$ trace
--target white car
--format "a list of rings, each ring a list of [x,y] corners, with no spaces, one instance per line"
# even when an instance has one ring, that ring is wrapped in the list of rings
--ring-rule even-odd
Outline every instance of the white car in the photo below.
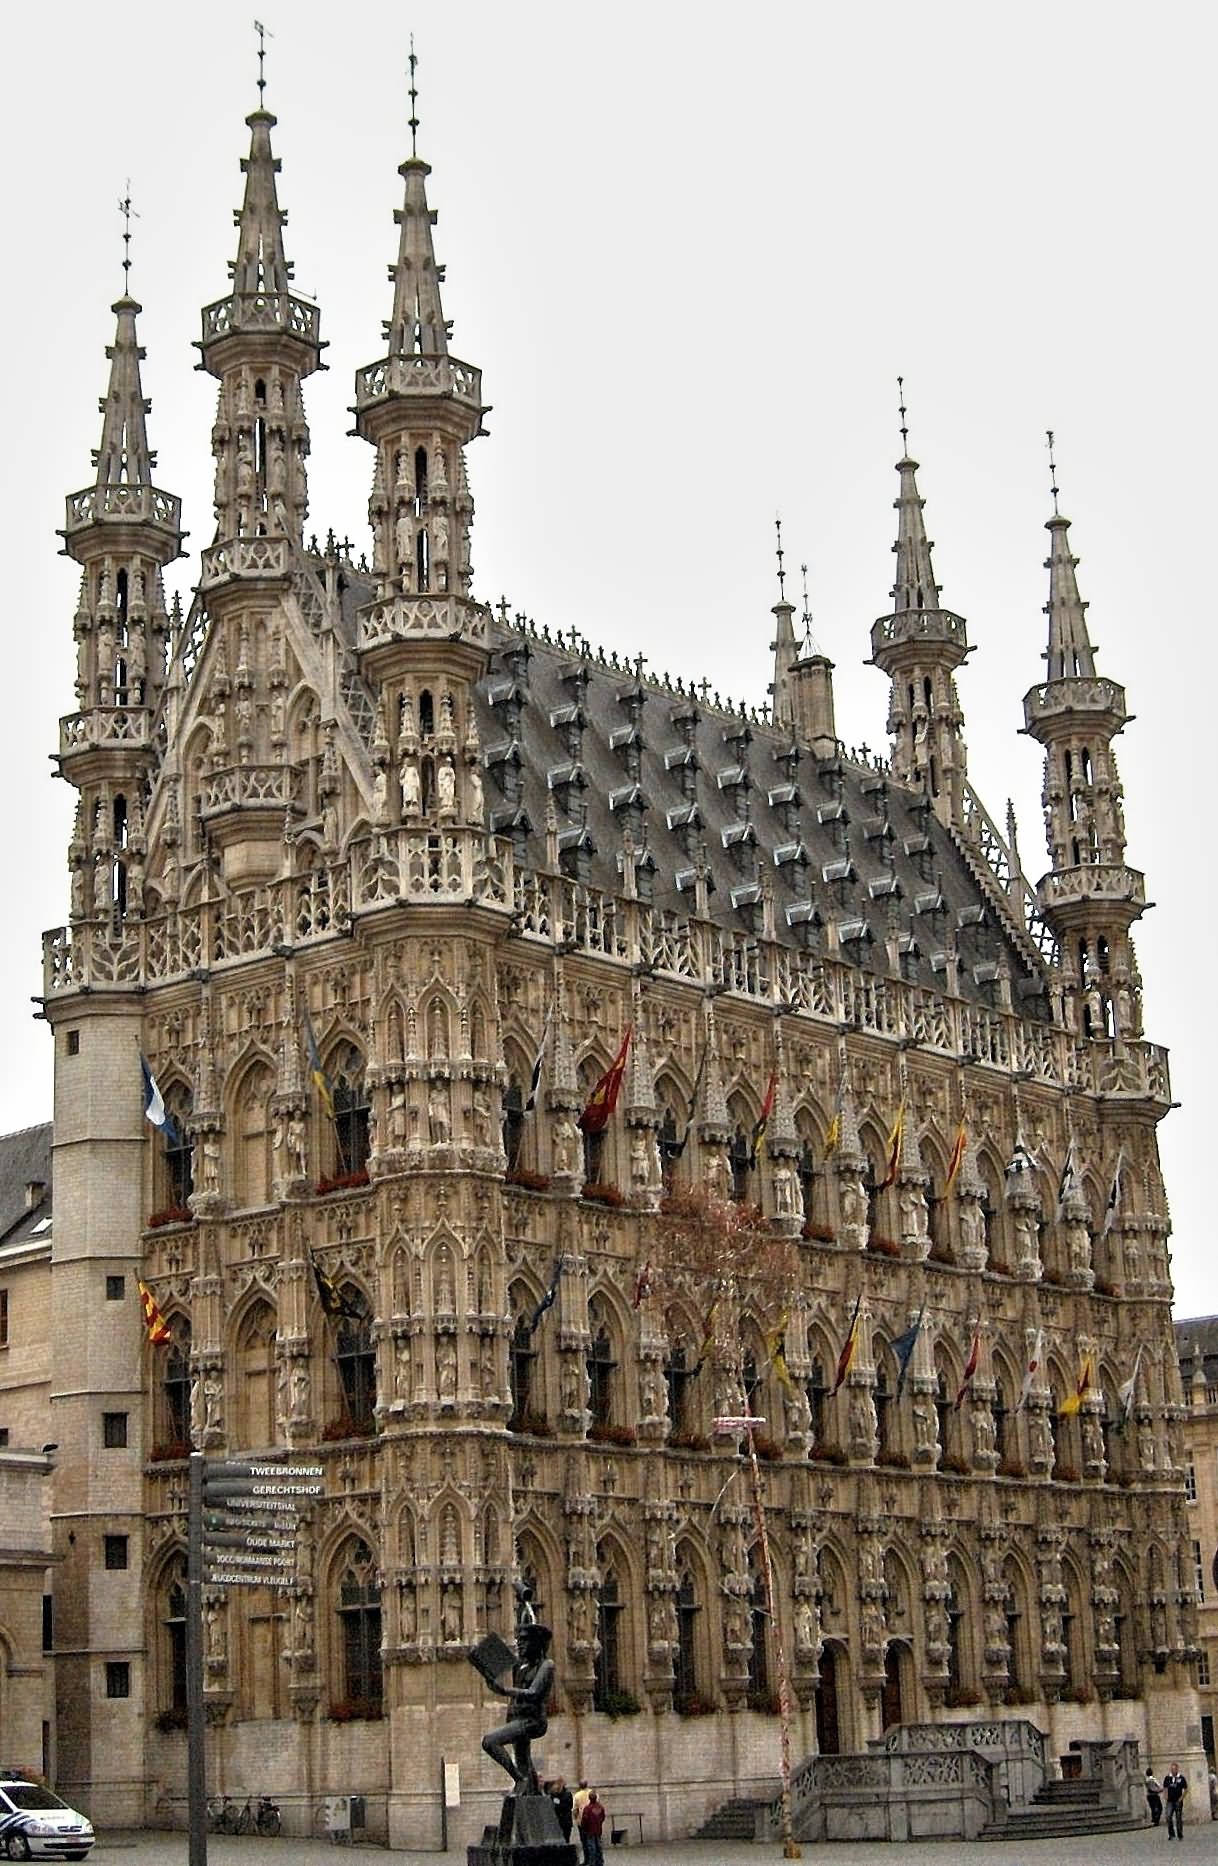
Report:
[[[94,1830],[88,1819],[70,1807],[48,1789],[26,1780],[6,1778],[0,1780],[0,1855],[11,1860],[50,1859],[84,1859],[94,1844]]]

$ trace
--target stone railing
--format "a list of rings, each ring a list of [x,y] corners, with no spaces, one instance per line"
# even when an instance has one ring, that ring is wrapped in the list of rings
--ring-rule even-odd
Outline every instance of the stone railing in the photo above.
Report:
[[[792,1822],[796,1838],[809,1841],[861,1840],[906,1842],[924,1838],[976,1839],[1003,1800],[994,1765],[974,1749],[912,1746],[902,1749],[809,1758],[792,1776]],[[779,1811],[776,1803],[771,1816],[776,1827]]]
[[[917,609],[892,614],[877,619],[872,626],[871,639],[873,658],[885,647],[910,641],[947,640],[957,645],[962,654],[967,650],[967,636],[965,619],[956,613],[941,609]]]
[[[361,649],[366,650],[391,641],[422,639],[443,640],[458,638],[483,649],[489,645],[490,615],[486,609],[454,593],[399,595],[376,601],[360,612],[359,637]]]
[[[291,566],[291,546],[286,538],[252,537],[226,540],[205,549],[201,555],[200,591],[210,589],[233,579],[257,579],[287,576]]]
[[[231,766],[205,779],[201,813],[205,819],[241,807],[265,805],[277,806],[281,811],[292,801],[296,788],[297,773],[293,767],[281,765]]]
[[[68,496],[65,531],[69,533],[98,521],[151,524],[180,533],[181,499],[149,486],[112,484],[87,488]]]
[[[1037,893],[1042,906],[1047,908],[1073,901],[1093,899],[1127,901],[1142,908],[1146,904],[1144,874],[1122,863],[1096,863],[1080,865],[1048,873],[1038,882]]]
[[[887,1733],[878,1746],[889,1752],[905,1750],[961,1750],[977,1752],[995,1767],[994,1786],[1002,1801],[1013,1806],[1027,1805],[1044,1782],[1047,1773],[1046,1736],[1028,1720],[997,1718],[941,1723],[916,1723],[898,1726]]]
[[[60,756],[98,746],[124,746],[143,747],[148,743],[150,714],[145,709],[120,707],[112,708],[102,707],[62,718],[60,722]]]
[[[319,335],[319,308],[285,292],[236,292],[205,307],[202,314],[204,342],[242,331],[286,331],[316,346]]]
[[[1069,676],[1039,684],[1028,691],[1024,702],[1025,724],[1030,728],[1035,721],[1062,712],[1085,712],[1111,714],[1123,720],[1127,718],[1124,687],[1103,677]]]
[[[393,396],[446,396],[466,405],[480,415],[482,411],[480,370],[451,357],[401,355],[388,357],[357,371],[357,411]]]

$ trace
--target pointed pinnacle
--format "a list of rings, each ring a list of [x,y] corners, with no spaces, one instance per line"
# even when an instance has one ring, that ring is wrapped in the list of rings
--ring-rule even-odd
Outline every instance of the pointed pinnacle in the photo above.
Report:
[[[111,365],[107,395],[98,403],[103,416],[102,442],[94,457],[97,486],[151,486],[155,455],[149,450],[145,419],[151,405],[142,394],[140,364],[146,354],[139,346],[135,322],[141,306],[125,294],[112,307],[118,319],[114,343],[105,352]]]

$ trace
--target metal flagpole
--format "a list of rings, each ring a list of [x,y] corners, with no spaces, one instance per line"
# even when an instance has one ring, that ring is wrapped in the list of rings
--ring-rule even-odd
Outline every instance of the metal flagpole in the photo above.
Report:
[[[188,1726],[188,1802],[189,1866],[207,1866],[205,1715],[203,1696],[203,1618],[202,1611],[203,1561],[202,1513],[205,1458],[201,1451],[192,1451],[189,1462],[186,1634],[186,1683]]]

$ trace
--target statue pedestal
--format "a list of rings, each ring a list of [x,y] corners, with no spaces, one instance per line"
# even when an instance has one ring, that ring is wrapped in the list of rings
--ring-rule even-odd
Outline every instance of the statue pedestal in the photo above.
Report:
[[[541,1793],[520,1792],[505,1796],[498,1826],[487,1825],[481,1842],[467,1848],[467,1866],[577,1866],[577,1847],[563,1840],[556,1812],[549,1796]]]

